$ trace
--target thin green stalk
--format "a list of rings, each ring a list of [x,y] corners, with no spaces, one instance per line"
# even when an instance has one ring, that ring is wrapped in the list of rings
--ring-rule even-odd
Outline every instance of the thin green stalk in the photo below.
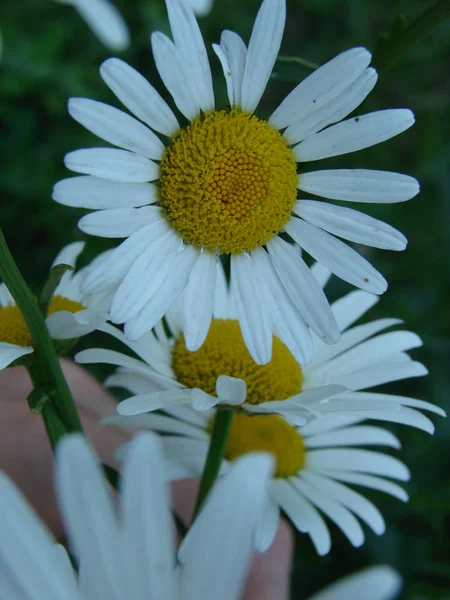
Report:
[[[206,461],[203,472],[196,504],[194,512],[194,519],[196,518],[218,475],[224,456],[234,414],[233,410],[227,409],[222,410],[217,410],[215,418]]]
[[[56,409],[51,402],[47,402],[43,405],[41,413],[48,437],[52,447],[54,450],[58,442],[67,432]]]
[[[0,274],[22,313],[33,340],[34,353],[31,357],[34,364],[34,378],[38,378],[37,384],[53,391],[53,400],[62,419],[68,431],[83,431],[71,394],[64,376],[52,341],[48,333],[42,313],[36,301],[28,287],[12,257],[3,234],[0,228]]]
[[[374,54],[373,64],[378,71],[384,71],[390,68],[406,53],[435,29],[442,24],[450,17],[450,0],[440,0],[433,6],[427,10],[402,31],[395,34],[390,41],[386,42],[382,48]]]

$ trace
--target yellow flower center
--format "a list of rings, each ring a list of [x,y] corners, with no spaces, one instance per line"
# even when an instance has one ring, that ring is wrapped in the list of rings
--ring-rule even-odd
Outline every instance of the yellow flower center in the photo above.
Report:
[[[4,342],[21,346],[32,346],[32,338],[21,312],[18,306],[14,305],[3,307],[0,306],[0,342]],[[58,311],[65,310],[73,313],[86,309],[81,303],[57,295],[51,300],[48,312],[48,315]]]
[[[228,254],[236,254],[252,250],[264,244],[283,229],[289,219],[297,194],[297,177],[295,156],[282,135],[274,128],[256,117],[241,111],[234,109],[230,111],[214,111],[200,117],[178,133],[162,158],[160,173],[161,196],[160,205],[165,208],[168,221],[185,241],[197,247]]]
[[[273,341],[272,360],[267,364],[262,366],[255,363],[251,357],[243,340],[238,321],[213,319],[207,338],[201,348],[194,352],[189,352],[186,347],[183,334],[175,343],[172,354],[172,367],[177,380],[189,388],[198,388],[214,396],[217,376],[224,375],[245,379],[247,387],[247,403],[256,404],[273,400],[282,400],[301,392],[303,379],[302,369],[283,342],[274,336]]]
[[[280,416],[276,415],[248,416],[237,413],[234,417],[227,443],[225,456],[230,462],[246,453],[254,451],[263,451],[268,452],[275,456],[276,462],[276,477],[289,477],[294,475],[304,467],[306,451],[302,436],[298,433],[297,429]]]

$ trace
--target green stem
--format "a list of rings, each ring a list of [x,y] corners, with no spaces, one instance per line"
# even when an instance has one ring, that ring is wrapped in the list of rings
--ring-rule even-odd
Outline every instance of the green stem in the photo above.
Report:
[[[53,297],[54,293],[60,282],[63,276],[68,270],[72,270],[71,266],[64,264],[57,264],[50,271],[47,280],[44,285],[38,300],[38,304],[45,319],[46,315],[47,316],[50,303]]]
[[[440,0],[433,6],[427,10],[414,21],[403,31],[395,35],[390,42],[386,42],[384,46],[374,55],[373,64],[379,72],[387,70],[395,64],[399,59],[443,22],[450,17],[450,0]]]
[[[12,257],[0,228],[0,274],[22,313],[33,340],[34,353],[31,357],[33,364],[33,378],[38,385],[54,391],[54,400],[57,410],[60,414],[67,431],[83,431],[71,394],[64,376],[52,341],[48,333],[42,313],[35,299],[29,289]]]
[[[224,456],[234,414],[233,410],[227,409],[222,410],[217,410],[215,418],[206,461],[203,472],[196,504],[194,512],[194,519],[196,518],[218,475]]]
[[[63,424],[59,415],[54,407],[51,402],[46,402],[42,408],[41,413],[48,437],[50,441],[52,447],[54,450],[60,438],[64,436],[67,432]]]

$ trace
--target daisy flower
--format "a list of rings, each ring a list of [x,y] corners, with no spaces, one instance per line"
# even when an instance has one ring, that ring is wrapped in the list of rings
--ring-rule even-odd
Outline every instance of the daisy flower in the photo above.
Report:
[[[46,324],[51,337],[56,340],[77,338],[94,330],[108,319],[107,309],[110,303],[109,294],[96,294],[87,298],[80,292],[80,282],[89,270],[89,267],[76,272],[67,271],[63,276],[50,302],[46,319]],[[5,368],[21,357],[33,353],[32,338],[21,312],[5,284],[0,282],[0,369]],[[75,242],[63,248],[54,261],[52,266],[59,264],[67,264],[73,268],[79,255],[84,247],[84,242]],[[96,262],[104,260],[105,256],[100,256]]]
[[[267,456],[249,456],[236,465],[228,477],[223,479],[214,490],[180,548],[177,565],[174,534],[163,470],[161,452],[155,437],[145,433],[133,441],[122,477],[118,511],[115,506],[97,459],[82,436],[67,436],[59,445],[57,455],[57,490],[71,550],[79,568],[78,578],[74,573],[69,559],[62,546],[56,546],[49,532],[36,516],[23,497],[6,476],[0,473],[0,589],[3,597],[31,600],[92,600],[101,598],[115,600],[146,600],[150,598],[169,600],[237,600],[246,574],[251,551],[251,529],[261,511],[262,500],[266,497],[271,461]]]
[[[115,58],[105,61],[99,70],[104,81],[135,118],[111,106],[88,99],[72,98],[69,102],[69,114],[97,136],[120,148],[85,148],[65,155],[66,167],[83,175],[56,183],[53,197],[59,203],[96,210],[81,219],[78,226],[87,234],[124,239],[107,262],[87,276],[83,290],[88,293],[114,289],[111,316],[114,323],[124,323],[127,336],[135,341],[155,325],[185,289],[186,293],[185,318],[190,324],[188,350],[195,351],[203,344],[212,317],[217,259],[221,254],[230,257],[232,290],[243,338],[255,362],[262,365],[271,361],[273,330],[284,320],[283,330],[311,331],[330,345],[339,340],[339,328],[323,292],[297,250],[301,247],[346,282],[378,295],[388,287],[383,277],[357,252],[337,237],[369,246],[403,251],[406,237],[388,225],[355,210],[321,201],[298,199],[298,190],[346,202],[385,203],[405,201],[419,193],[418,181],[408,176],[391,172],[346,169],[307,171],[305,163],[352,152],[383,142],[409,128],[415,119],[407,109],[384,110],[343,120],[365,99],[374,86],[378,75],[369,65],[372,56],[363,48],[349,49],[318,69],[294,89],[267,120],[254,114],[265,89],[279,50],[285,22],[285,0],[263,0],[247,47],[237,34],[225,30],[214,49],[223,67],[230,107],[216,108],[206,47],[192,11],[177,0],[166,0],[173,41],[158,31],[150,38],[157,69],[179,112],[190,122],[182,127],[174,113],[149,82],[127,64]],[[304,342],[304,363],[312,360],[313,348]],[[287,234],[295,243],[294,248],[284,242],[280,234]]]
[[[326,555],[331,550],[331,536],[323,515],[332,520],[356,548],[364,543],[364,532],[356,517],[360,519],[379,535],[385,532],[385,523],[378,509],[364,496],[345,485],[349,483],[383,491],[406,502],[408,498],[404,490],[390,479],[407,481],[410,473],[403,463],[389,455],[358,447],[372,445],[400,448],[400,442],[392,433],[379,427],[360,425],[357,417],[334,414],[312,419],[304,426],[296,427],[279,415],[252,415],[238,414],[233,417],[221,473],[226,473],[235,460],[249,452],[262,451],[271,453],[276,458],[276,469],[270,485],[269,496],[255,530],[255,548],[263,552],[271,546],[279,525],[281,507],[298,531],[309,535],[319,555]],[[146,428],[166,434],[160,438],[164,449],[166,471],[171,480],[198,477],[202,475],[209,446],[215,411],[198,412],[188,406],[173,407],[164,414],[153,414],[125,417],[114,414],[106,419],[105,423]],[[116,451],[117,458],[127,454],[127,444]]]
[[[55,0],[60,3],[71,5],[75,8],[101,42],[106,46],[112,50],[124,50],[130,45],[130,36],[128,28],[122,16],[115,6],[108,0]]]
[[[378,301],[378,296],[362,291],[353,291],[332,304],[332,313],[342,332],[342,337],[336,345],[329,346],[317,338],[314,339],[315,357],[312,363],[305,365],[296,354],[296,342],[301,343],[303,333],[289,327],[284,330],[289,344],[283,343],[278,333],[273,336],[273,351],[271,361],[265,365],[258,365],[250,355],[240,332],[233,295],[227,287],[223,269],[218,263],[213,318],[205,342],[199,350],[190,353],[186,343],[186,329],[191,324],[183,319],[184,296],[179,299],[167,315],[166,324],[159,322],[155,330],[132,342],[118,329],[108,324],[99,328],[126,344],[138,358],[110,350],[95,348],[82,351],[74,357],[81,363],[105,363],[119,366],[118,370],[106,380],[106,385],[123,387],[134,395],[118,404],[119,414],[130,416],[182,404],[190,405],[197,410],[205,410],[217,405],[231,406],[249,413],[279,413],[298,425],[303,425],[313,415],[325,415],[331,413],[403,423],[433,433],[434,427],[431,421],[416,409],[429,410],[445,417],[445,412],[435,405],[417,399],[366,390],[388,382],[426,375],[428,371],[422,364],[411,359],[406,352],[423,344],[415,333],[401,330],[385,332],[402,321],[385,317],[362,325],[353,324]],[[319,286],[325,285],[330,273],[316,264],[311,268]]]

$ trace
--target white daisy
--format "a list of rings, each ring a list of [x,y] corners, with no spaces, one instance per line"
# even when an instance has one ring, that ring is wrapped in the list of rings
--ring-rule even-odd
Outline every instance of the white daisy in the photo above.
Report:
[[[237,34],[226,30],[214,49],[223,65],[231,108],[216,109],[210,67],[200,30],[192,12],[177,0],[166,0],[174,42],[158,31],[152,35],[153,54],[159,72],[179,111],[191,122],[182,128],[171,108],[140,74],[119,59],[108,59],[100,68],[101,75],[114,94],[138,119],[106,104],[77,97],[69,101],[69,113],[93,133],[121,149],[93,148],[74,151],[65,156],[66,167],[84,175],[61,181],[55,186],[53,199],[63,204],[97,210],[81,219],[78,226],[88,234],[126,239],[103,266],[94,270],[84,283],[84,292],[116,289],[111,310],[112,322],[124,323],[127,336],[135,340],[152,328],[185,289],[188,298],[184,314],[193,332],[188,341],[189,350],[197,350],[204,340],[211,320],[217,255],[230,255],[232,288],[242,334],[254,360],[259,364],[270,362],[273,330],[284,319],[285,328],[308,332],[308,326],[328,344],[339,340],[339,329],[324,294],[298,252],[278,235],[285,231],[297,244],[347,282],[378,295],[388,287],[385,280],[362,256],[335,236],[366,245],[394,250],[404,250],[406,237],[388,225],[352,209],[318,201],[297,199],[297,190],[349,202],[388,203],[408,200],[420,191],[416,179],[396,173],[366,170],[331,170],[297,173],[297,164],[353,152],[387,140],[410,127],[415,120],[410,110],[384,110],[341,121],[362,102],[374,86],[378,75],[369,65],[371,54],[363,48],[350,49],[331,60],[298,85],[266,121],[253,115],[267,84],[279,49],[285,22],[285,0],[263,0],[247,47]],[[304,363],[312,359],[312,344],[303,343]]]
[[[95,294],[86,298],[80,291],[80,283],[92,265],[75,273],[68,271],[64,274],[50,302],[46,319],[46,324],[51,337],[56,340],[77,338],[92,331],[105,322],[108,317],[107,309],[110,303],[109,294]],[[0,370],[10,365],[17,359],[33,352],[32,338],[21,312],[5,284],[0,282]],[[84,242],[75,242],[63,248],[54,261],[52,266],[59,264],[67,264],[73,268],[79,255],[84,247]],[[100,256],[94,263],[102,262],[107,256]]]
[[[428,410],[445,417],[445,412],[435,405],[417,399],[364,390],[393,381],[426,375],[427,370],[421,363],[412,360],[405,352],[423,344],[418,336],[410,331],[383,331],[402,322],[397,319],[381,319],[362,325],[352,325],[378,301],[378,297],[363,291],[354,291],[332,304],[331,311],[343,334],[339,342],[331,347],[315,338],[315,360],[306,366],[296,350],[303,339],[301,331],[286,327],[283,344],[279,331],[274,335],[272,359],[267,365],[258,365],[250,356],[240,332],[232,294],[228,291],[223,269],[218,264],[216,302],[213,308],[213,318],[205,343],[197,352],[188,352],[186,341],[191,322],[183,320],[185,298],[181,297],[167,315],[168,337],[163,323],[133,343],[118,329],[110,325],[101,326],[101,330],[119,339],[131,349],[139,358],[100,348],[82,351],[75,357],[79,363],[106,363],[118,366],[117,372],[107,379],[106,385],[126,388],[134,396],[118,404],[119,414],[134,415],[182,404],[189,404],[197,410],[204,410],[219,404],[254,413],[279,413],[300,426],[312,415],[338,413],[363,419],[370,418],[407,424],[433,433],[433,423],[416,409]],[[322,285],[326,283],[328,273],[319,265],[314,265],[312,271]]]
[[[113,50],[124,50],[130,45],[130,36],[128,28],[122,16],[115,6],[108,0],[55,0],[60,3],[71,5],[75,8],[94,33],[104,45]]]
[[[370,501],[344,484],[348,483],[378,489],[407,502],[408,497],[404,490],[389,479],[404,481],[409,480],[409,472],[405,465],[395,458],[382,453],[359,448],[358,446],[373,445],[400,448],[400,442],[391,432],[378,427],[358,424],[360,419],[351,416],[331,415],[313,419],[302,427],[295,427],[280,415],[267,415],[249,416],[239,413],[233,417],[221,473],[225,473],[233,461],[249,452],[260,451],[272,453],[276,459],[276,471],[270,486],[270,497],[255,531],[255,548],[264,552],[271,544],[278,528],[281,508],[299,531],[309,535],[319,555],[327,554],[331,547],[331,536],[327,525],[320,512],[333,521],[356,548],[364,543],[364,532],[356,517],[365,522],[378,536],[385,531],[385,523],[379,511]],[[197,412],[189,406],[166,408],[166,414],[150,414],[128,417],[115,414],[106,419],[106,423],[145,428],[164,433],[161,439],[165,454],[165,469],[172,480],[202,476],[210,440],[210,433],[214,418],[214,411]],[[116,452],[118,458],[126,454],[127,444]]]
[[[401,587],[401,577],[390,567],[382,565],[381,566],[371,567],[341,579],[334,583],[328,586],[320,592],[309,599],[310,600],[391,600],[396,597]]]
[[[76,579],[67,555],[61,546],[55,546],[52,537],[8,478],[0,472],[0,593],[2,598],[19,598],[23,600],[102,600],[146,600],[150,598],[169,600],[237,600],[245,577],[251,552],[252,529],[262,509],[261,504],[266,495],[271,462],[267,456],[247,457],[215,488],[179,551],[180,566],[176,566],[175,543],[160,449],[154,436],[146,434],[133,441],[123,475],[118,511],[113,504],[112,498],[97,459],[81,436],[67,436],[58,447],[57,489],[71,549],[79,567],[79,575]]]

